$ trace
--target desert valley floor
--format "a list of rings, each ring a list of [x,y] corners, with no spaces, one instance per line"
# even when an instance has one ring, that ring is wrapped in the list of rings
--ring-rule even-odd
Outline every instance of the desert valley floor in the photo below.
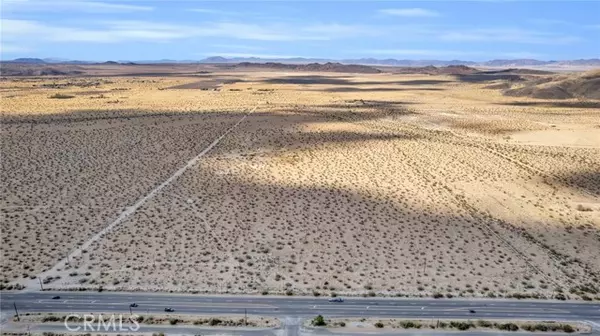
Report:
[[[39,276],[47,288],[89,288],[246,293],[409,295],[499,296],[520,295],[554,296],[562,292],[575,298],[599,298],[600,271],[600,101],[540,99],[506,96],[492,86],[501,84],[502,79],[478,80],[463,76],[385,73],[370,74],[224,69],[210,69],[192,74],[125,74],[107,66],[97,75],[64,77],[4,77],[0,83],[2,104],[1,163],[2,287],[20,284],[37,287]]]

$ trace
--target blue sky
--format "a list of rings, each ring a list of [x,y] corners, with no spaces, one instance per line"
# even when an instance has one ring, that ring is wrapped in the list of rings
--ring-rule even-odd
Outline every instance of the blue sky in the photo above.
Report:
[[[546,60],[600,58],[600,1],[527,2],[494,0],[468,1],[237,1],[187,1],[33,0],[2,0],[0,57],[7,59],[22,57],[52,57],[87,60],[201,59],[208,56],[279,58],[283,57],[348,58],[372,57],[377,58],[463,60],[484,60],[502,58],[534,58]]]

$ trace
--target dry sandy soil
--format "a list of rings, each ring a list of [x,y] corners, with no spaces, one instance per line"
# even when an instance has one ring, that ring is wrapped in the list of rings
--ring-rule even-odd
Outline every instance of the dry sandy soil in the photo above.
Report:
[[[473,296],[521,294],[551,296],[562,290],[570,297],[600,297],[594,284],[600,283],[600,111],[596,105],[574,100],[553,101],[503,96],[500,90],[485,88],[500,83],[496,80],[469,81],[453,76],[236,71],[214,70],[210,73],[151,76],[114,74],[67,78],[4,78],[0,83],[2,103],[1,174],[2,281],[9,286],[20,282],[34,289],[39,275],[49,288],[87,287],[112,289],[252,293],[271,292],[430,295],[434,293]],[[139,208],[134,205],[230,129],[220,142],[190,167],[143,202]],[[128,209],[136,210],[107,233],[89,240]],[[73,251],[66,266],[58,263]]]
[[[592,329],[590,325],[582,322],[552,322],[512,320],[496,320],[490,321],[473,319],[463,320],[431,319],[424,320],[361,318],[344,318],[324,319],[326,326],[320,328],[326,328],[333,333],[350,332],[358,333],[361,332],[369,332],[379,334],[383,334],[391,332],[396,333],[400,331],[410,331],[418,330],[424,332],[435,330],[442,330],[452,333],[460,330],[483,331],[494,331],[507,330],[509,324],[517,327],[519,331],[523,332],[527,331],[532,332],[554,332],[559,333],[564,332],[565,326],[570,326],[572,331],[567,330],[570,333],[574,332],[583,334],[590,333]],[[305,326],[312,327],[313,320],[305,321]]]
[[[280,327],[280,321],[275,318],[250,315],[231,315],[225,316],[213,315],[207,316],[176,314],[135,314],[131,315],[127,314],[105,313],[92,313],[84,315],[77,315],[73,316],[73,313],[64,313],[56,312],[54,313],[29,313],[21,314],[18,320],[14,317],[12,322],[17,322],[21,324],[38,323],[64,323],[67,321],[74,324],[85,319],[95,325],[101,321],[108,322],[112,319],[118,324],[121,320],[123,324],[132,323],[134,320],[141,324],[168,325],[178,325],[187,324],[199,326],[226,327]]]

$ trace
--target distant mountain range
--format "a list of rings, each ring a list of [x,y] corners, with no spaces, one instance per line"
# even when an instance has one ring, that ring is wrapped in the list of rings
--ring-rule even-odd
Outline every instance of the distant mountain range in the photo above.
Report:
[[[463,65],[470,66],[509,67],[540,66],[600,66],[600,59],[596,58],[592,59],[566,60],[560,61],[544,61],[532,59],[499,59],[481,62],[457,60],[443,61],[445,60],[409,60],[364,58],[339,60],[308,58],[280,58],[268,59],[252,57],[241,57],[227,58],[219,56],[214,56],[199,60],[172,60],[168,59],[154,60],[141,60],[133,61],[127,60],[111,61],[103,62],[106,64],[115,64],[119,63],[132,65],[137,64],[196,64],[200,63],[219,64],[232,64],[244,62],[261,63],[274,62],[286,64],[302,64],[317,63],[338,62],[344,64],[374,65],[381,66],[397,66],[410,67],[435,66]],[[13,60],[4,62],[35,64],[97,64],[100,62],[96,62],[51,58],[18,58]]]

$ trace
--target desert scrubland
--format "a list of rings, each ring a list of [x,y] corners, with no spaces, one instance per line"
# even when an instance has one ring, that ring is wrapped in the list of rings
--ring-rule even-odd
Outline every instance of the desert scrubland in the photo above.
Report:
[[[209,68],[194,73],[152,74],[120,72],[61,77],[4,77],[0,83],[2,106],[1,176],[2,184],[2,280],[5,286],[36,286],[39,276],[48,288],[90,288],[244,293],[433,295],[561,297],[599,299],[600,262],[600,101],[586,98],[540,99],[502,95],[503,78],[442,75],[383,73],[364,74]],[[147,200],[108,233],[88,241],[225,133],[220,141],[187,170]],[[54,267],[72,251],[67,266]]]

